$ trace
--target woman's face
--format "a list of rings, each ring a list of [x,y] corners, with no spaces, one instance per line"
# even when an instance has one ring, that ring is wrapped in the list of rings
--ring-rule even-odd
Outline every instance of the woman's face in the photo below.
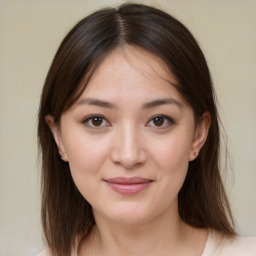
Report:
[[[77,187],[86,200],[91,204],[96,218],[103,218],[123,223],[135,224],[147,221],[160,216],[166,213],[178,216],[177,197],[186,176],[189,162],[195,159],[206,138],[210,118],[205,114],[200,123],[196,127],[192,110],[177,91],[170,83],[177,83],[174,77],[167,73],[161,61],[156,57],[146,52],[133,47],[127,47],[123,49],[117,49],[107,56],[98,68],[84,92],[74,105],[62,115],[60,127],[54,123],[51,116],[47,116],[46,119],[53,133],[61,154],[64,154],[63,160],[69,163],[72,176]]]

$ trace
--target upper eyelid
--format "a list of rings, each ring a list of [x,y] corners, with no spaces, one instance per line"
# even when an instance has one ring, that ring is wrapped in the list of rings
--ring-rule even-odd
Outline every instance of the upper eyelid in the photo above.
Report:
[[[94,117],[100,117],[104,119],[109,125],[110,123],[106,117],[100,114],[92,114],[90,115],[89,115],[82,119],[82,123],[88,122],[90,120]],[[173,123],[175,123],[174,119],[170,116],[163,114],[156,114],[152,116],[151,116],[146,123],[147,124],[155,118],[157,117],[161,117],[168,120],[169,121]]]
[[[166,119],[168,123],[169,122],[170,124],[169,125],[161,126],[156,126],[152,125],[152,127],[159,129],[162,129],[167,128],[175,124],[175,122],[173,118],[167,115],[161,114],[157,114],[159,115],[155,115],[148,120],[146,124],[146,126],[150,126],[149,123],[153,121],[154,118],[159,117]]]
[[[170,116],[163,114],[157,114],[151,117],[150,118],[148,121],[148,122],[157,117],[161,117],[173,122],[174,122],[174,119]]]
[[[82,122],[85,122],[89,120],[94,117],[101,117],[102,118],[108,122],[110,121],[106,120],[108,119],[103,116],[104,115],[98,114],[93,114],[89,115],[82,119]]]
[[[88,127],[90,127],[94,129],[100,129],[105,127],[106,126],[111,126],[111,124],[103,115],[99,114],[92,114],[82,119],[81,123]],[[87,125],[87,123],[94,117],[101,117],[107,124],[108,125],[99,126]]]

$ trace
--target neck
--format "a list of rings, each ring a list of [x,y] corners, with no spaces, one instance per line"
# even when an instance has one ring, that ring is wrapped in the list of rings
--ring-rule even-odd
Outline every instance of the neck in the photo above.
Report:
[[[96,226],[81,248],[81,253],[78,255],[98,255],[105,256],[109,255],[114,256],[120,255],[127,256],[137,256],[141,255],[154,256],[159,255],[163,256],[168,255],[168,256],[173,255],[177,256],[182,255],[199,255],[202,253],[206,239],[206,233],[195,229],[189,226],[182,221],[177,214],[173,214],[167,211],[162,215],[143,223],[120,223],[109,220],[105,220],[100,214],[95,213]],[[195,248],[195,242],[199,243],[198,248]]]
[[[118,222],[113,225],[104,225],[106,226],[99,225],[97,229],[96,229],[100,239],[99,240],[103,253],[107,248],[107,250],[112,252],[105,255],[157,255],[157,253],[161,248],[165,248],[165,245],[170,243],[171,240],[175,244],[181,234],[181,221],[179,220],[171,226],[170,222],[164,222],[159,218],[149,222],[147,222],[138,224],[138,223],[131,225],[132,224],[120,225]]]

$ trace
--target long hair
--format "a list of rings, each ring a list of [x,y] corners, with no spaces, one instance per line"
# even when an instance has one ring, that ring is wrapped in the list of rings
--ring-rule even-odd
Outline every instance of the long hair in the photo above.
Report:
[[[57,124],[60,120],[61,116],[81,95],[93,74],[103,59],[114,49],[127,45],[135,46],[147,51],[160,58],[176,78],[178,84],[176,88],[194,111],[195,120],[199,120],[204,112],[208,111],[211,116],[211,124],[207,140],[196,160],[190,162],[187,176],[178,196],[178,208],[181,219],[190,225],[202,228],[212,228],[228,235],[235,234],[231,212],[220,175],[219,164],[220,138],[218,114],[216,107],[214,90],[209,70],[203,54],[195,39],[185,26],[167,13],[149,6],[137,4],[125,4],[116,9],[110,8],[100,10],[81,20],[66,36],[60,46],[54,58],[46,78],[42,94],[39,113],[38,138],[42,156],[42,223],[47,244],[55,256],[65,256],[70,255],[71,249],[77,236],[87,236],[95,224],[91,206],[78,191],[71,176],[68,164],[60,159],[57,147],[50,130],[45,121],[45,116],[51,114]],[[81,81],[85,84],[82,88]]]

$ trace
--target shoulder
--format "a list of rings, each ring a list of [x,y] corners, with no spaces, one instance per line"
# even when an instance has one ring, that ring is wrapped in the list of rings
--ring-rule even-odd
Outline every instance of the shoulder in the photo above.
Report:
[[[256,237],[248,237],[237,235],[233,237],[230,238],[220,233],[215,231],[210,231],[209,234],[208,239],[205,250],[202,256],[220,255],[225,256],[256,256]]]
[[[37,254],[36,256],[52,256],[51,250],[48,248],[45,249]],[[73,248],[71,254],[71,256],[77,256],[77,246]]]
[[[36,255],[39,256],[51,256],[50,252],[46,249],[42,251],[38,254]]]
[[[256,237],[246,237],[237,235],[236,237],[232,238],[225,238],[223,241],[222,250],[224,254],[224,252],[228,255],[239,256],[243,255],[248,256],[256,256]]]

